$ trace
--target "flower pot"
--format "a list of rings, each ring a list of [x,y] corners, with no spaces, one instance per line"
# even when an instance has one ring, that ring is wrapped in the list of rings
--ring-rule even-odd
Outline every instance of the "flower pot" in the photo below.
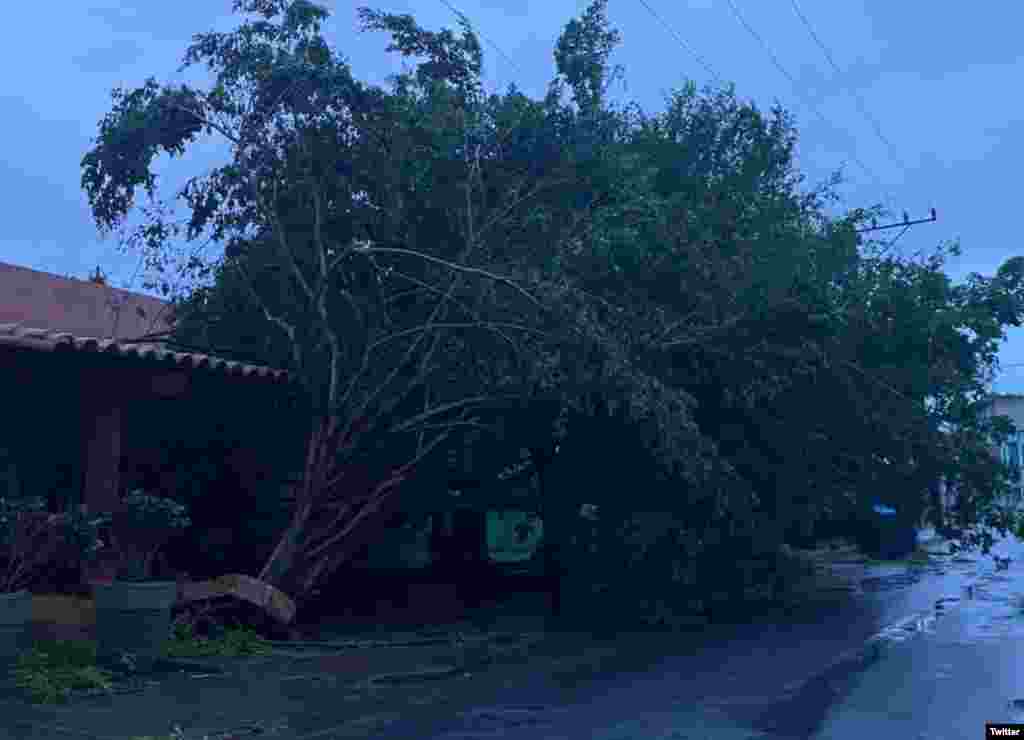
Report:
[[[97,655],[100,660],[143,671],[152,667],[154,662],[162,656],[165,643],[169,636],[172,607],[177,597],[177,584],[173,581],[139,582],[115,581],[109,584],[95,584],[95,593]]]
[[[0,594],[0,663],[9,663],[14,661],[22,650],[29,647],[28,642],[32,600],[31,594],[25,590]]]

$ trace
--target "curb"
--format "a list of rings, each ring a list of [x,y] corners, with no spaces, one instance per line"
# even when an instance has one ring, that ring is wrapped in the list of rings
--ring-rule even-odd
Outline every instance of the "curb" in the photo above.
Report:
[[[535,633],[525,632],[500,632],[488,633],[454,632],[446,635],[418,637],[397,640],[377,639],[353,639],[318,641],[267,641],[273,648],[304,650],[343,650],[360,649],[443,646],[459,642],[474,643],[514,644],[531,639]]]
[[[462,669],[456,666],[435,668],[424,668],[412,671],[380,674],[371,677],[364,682],[370,686],[400,686],[421,683],[426,683],[458,677],[466,672]]]

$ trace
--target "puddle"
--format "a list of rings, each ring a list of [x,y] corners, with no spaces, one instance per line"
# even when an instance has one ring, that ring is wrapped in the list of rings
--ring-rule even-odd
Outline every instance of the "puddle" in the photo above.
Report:
[[[1024,721],[1024,699],[1017,698],[1008,701],[1008,709],[1011,715],[1010,720],[1012,722],[1020,722]]]
[[[445,738],[468,737],[465,733],[487,733],[499,737],[507,731],[522,729],[535,729],[552,726],[554,719],[551,715],[551,707],[540,705],[513,705],[511,706],[493,706],[475,710],[461,714],[459,726],[444,735]]]
[[[975,584],[963,606],[962,617],[961,637],[974,642],[981,640],[986,642],[1014,637],[1018,638],[1024,636],[1024,595],[1020,592],[1019,579],[1010,576],[989,574],[985,576],[981,582]],[[1011,584],[1017,588],[1009,588]]]
[[[116,678],[157,679],[187,674],[191,677],[221,675],[225,674],[225,670],[221,667],[212,663],[175,659],[162,659],[157,659],[146,669],[133,670],[121,664],[105,664],[104,667],[112,672]]]
[[[331,737],[336,738],[347,737],[367,737],[366,732],[381,730],[401,719],[401,714],[393,712],[382,712],[363,716],[348,722],[343,726],[331,729]]]
[[[373,686],[401,686],[414,685],[434,682],[457,677],[463,674],[462,668],[453,667],[425,667],[417,671],[382,674],[369,678],[369,684]]]
[[[904,588],[915,584],[921,580],[921,573],[910,571],[902,571],[902,572],[882,574],[865,577],[861,582],[861,588],[866,592],[875,592],[886,591]]]
[[[1001,603],[1009,603],[1010,597],[1004,594],[993,593],[977,588],[973,592],[973,596],[972,600],[976,602]]]
[[[917,635],[934,631],[937,616],[933,614],[921,613],[889,627],[874,636],[870,641],[880,645],[888,643],[899,643]]]
[[[986,578],[987,583],[993,583],[997,584],[1014,582],[1016,579],[1010,576],[1006,575],[991,575]]]

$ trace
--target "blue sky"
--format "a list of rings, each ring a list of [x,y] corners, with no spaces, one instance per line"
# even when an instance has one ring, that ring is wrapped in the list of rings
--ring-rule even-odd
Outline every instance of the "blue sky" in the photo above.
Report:
[[[693,78],[700,84],[713,81],[708,71],[671,34],[676,33],[721,78],[735,83],[739,95],[767,107],[777,99],[797,115],[801,138],[798,161],[812,183],[844,164],[850,183],[842,190],[847,208],[885,202],[917,219],[936,207],[939,222],[913,228],[898,242],[906,253],[958,238],[965,252],[948,270],[956,279],[974,271],[989,275],[1007,258],[1018,253],[1018,182],[1024,170],[1024,100],[1013,93],[1024,69],[1024,48],[1018,40],[1024,8],[1011,3],[990,3],[984,13],[971,3],[895,3],[890,0],[802,0],[798,5],[832,54],[842,74],[832,69],[788,0],[731,0],[749,24],[765,41],[797,85],[777,70],[764,49],[738,21],[727,0],[646,0],[661,20],[655,19],[640,0],[609,0],[609,17],[624,37],[613,61],[625,67],[625,81],[613,93],[656,112],[667,90]],[[136,256],[120,254],[114,239],[99,240],[79,185],[79,162],[109,105],[109,90],[115,85],[136,86],[151,74],[163,81],[201,82],[198,73],[177,74],[181,56],[193,33],[235,26],[230,0],[125,1],[78,0],[60,7],[60,23],[47,24],[44,47],[37,32],[48,6],[17,2],[6,9],[7,28],[27,31],[9,34],[0,52],[6,82],[0,90],[0,130],[6,143],[0,174],[5,216],[0,234],[0,260],[61,274],[84,276],[99,264],[117,286],[140,288]],[[452,5],[468,15],[485,41],[487,85],[500,90],[513,81],[529,94],[541,95],[554,71],[552,47],[565,22],[586,7],[585,0],[451,0]],[[357,34],[356,3],[324,2],[333,12],[325,33],[361,78],[380,83],[402,67],[380,34]],[[211,141],[184,160],[163,164],[165,195],[187,177],[221,163],[227,150]],[[365,2],[387,12],[412,13],[426,27],[454,26],[454,14],[439,0]],[[1006,368],[995,388],[1002,391],[1024,392],[1024,330],[1012,330],[1000,358]],[[857,107],[858,94],[892,146],[891,151]],[[863,172],[853,158],[865,163],[873,175]]]

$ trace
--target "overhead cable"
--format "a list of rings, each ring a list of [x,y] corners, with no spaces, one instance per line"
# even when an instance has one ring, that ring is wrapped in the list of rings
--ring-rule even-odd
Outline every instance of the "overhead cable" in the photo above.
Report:
[[[897,152],[890,139],[886,137],[877,118],[871,114],[862,96],[855,89],[847,88],[854,98],[861,113],[870,123],[877,137],[887,149],[891,157],[905,172],[908,168]],[[794,11],[836,74],[841,76],[842,72],[829,49],[812,26],[796,0],[789,0]]]
[[[781,74],[786,77],[803,100],[805,106],[823,122],[834,129],[839,130],[821,112],[818,107],[800,93],[800,86],[796,79],[782,64],[765,40],[745,18],[733,0],[726,0],[733,14],[737,20],[760,45],[769,57],[772,63]],[[874,171],[864,163],[862,159],[852,150],[849,156],[874,182],[882,191],[891,199],[880,179]]]
[[[722,86],[725,86],[725,81],[714,69],[690,44],[685,41],[681,35],[656,12],[646,0],[638,0],[641,4],[652,16],[659,24],[663,28],[676,40],[678,44],[704,68],[715,82]]]

